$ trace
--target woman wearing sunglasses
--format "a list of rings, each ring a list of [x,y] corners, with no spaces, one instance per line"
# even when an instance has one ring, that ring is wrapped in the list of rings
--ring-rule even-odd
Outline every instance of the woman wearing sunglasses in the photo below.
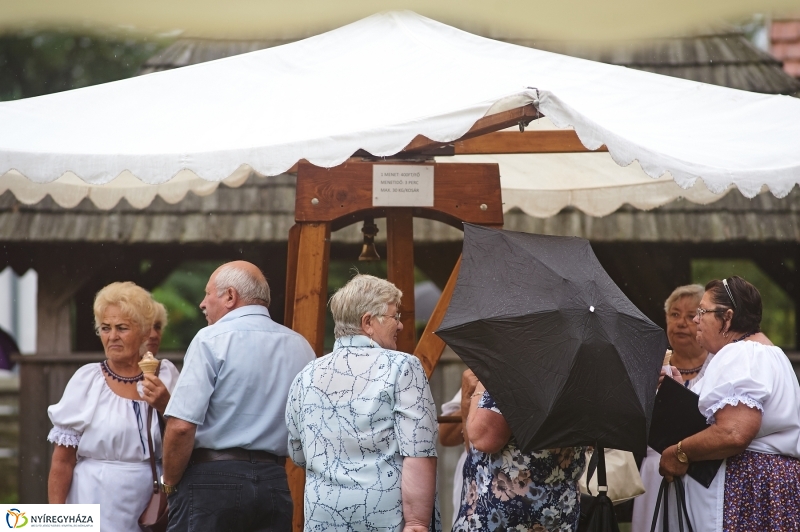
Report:
[[[690,518],[695,530],[733,532],[782,530],[800,530],[800,386],[788,358],[760,330],[762,303],[758,290],[744,279],[735,277],[708,282],[695,318],[698,343],[714,356],[695,390],[699,395],[699,408],[709,424],[708,428],[668,448],[661,454],[660,471],[668,480],[685,474],[691,461],[725,459],[709,489],[687,482],[686,498]]]

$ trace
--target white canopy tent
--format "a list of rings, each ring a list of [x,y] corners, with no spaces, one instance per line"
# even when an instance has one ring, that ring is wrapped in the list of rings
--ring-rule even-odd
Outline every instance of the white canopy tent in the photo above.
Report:
[[[669,175],[654,180],[645,174],[637,162],[625,167],[618,166],[606,152],[570,153],[499,155],[459,155],[436,158],[437,162],[484,163],[497,163],[500,168],[504,212],[517,208],[531,216],[542,218],[553,216],[565,207],[574,207],[592,216],[605,216],[626,203],[645,211],[668,203],[678,198],[685,198],[695,203],[707,204],[721,199],[723,195],[710,192],[700,180],[684,191]],[[179,202],[190,192],[199,196],[213,194],[221,183],[236,188],[251,179],[265,179],[244,165],[221,182],[208,181],[187,170],[182,171],[167,182],[155,185],[144,183],[127,171],[106,184],[88,184],[71,172],[50,183],[35,183],[15,171],[7,173],[0,181],[0,195],[9,189],[22,203],[36,204],[49,194],[60,207],[72,208],[88,197],[97,208],[112,209],[122,198],[135,208],[147,208],[157,196],[171,204]],[[554,129],[548,119],[543,118],[529,125],[532,130]]]
[[[504,190],[550,191],[561,199],[551,205],[580,204],[578,196],[611,195],[611,204],[635,189],[648,208],[682,195],[705,203],[734,184],[748,198],[767,187],[777,196],[785,196],[800,179],[800,101],[789,97],[760,95],[578,59],[481,38],[406,11],[375,15],[336,30],[298,42],[230,58],[83,89],[0,104],[0,183],[26,202],[49,193],[67,205],[94,194],[92,186],[114,182],[117,197],[140,198],[131,202],[142,207],[158,193],[170,202],[190,190],[207,194],[222,179],[239,184],[251,171],[266,176],[282,174],[303,158],[320,167],[336,167],[361,148],[377,156],[393,156],[419,135],[444,143],[460,138],[479,118],[532,103],[558,127],[572,127],[589,150],[605,144],[610,154],[576,154],[571,157],[598,157],[598,162],[580,163],[598,170],[587,184],[585,171],[572,185],[546,183],[536,175],[546,156],[511,156],[504,165]],[[632,168],[629,176],[605,172],[609,157],[623,167],[637,161],[647,175],[655,179],[669,172],[675,181],[650,181]],[[506,207],[517,206],[539,217],[545,212],[516,192],[512,206],[506,193]],[[97,204],[113,205],[113,191]],[[607,205],[589,213],[609,213]]]

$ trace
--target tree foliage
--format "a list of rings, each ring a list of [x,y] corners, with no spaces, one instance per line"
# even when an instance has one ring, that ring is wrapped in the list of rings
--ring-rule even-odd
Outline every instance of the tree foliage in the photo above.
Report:
[[[160,40],[138,36],[102,34],[80,34],[69,31],[31,31],[0,36],[0,100],[11,100],[48,94],[131,77],[135,75],[144,62],[167,43]]]

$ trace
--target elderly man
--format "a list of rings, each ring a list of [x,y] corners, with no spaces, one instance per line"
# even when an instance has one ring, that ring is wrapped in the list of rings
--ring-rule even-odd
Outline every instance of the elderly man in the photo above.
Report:
[[[307,341],[297,333],[272,321],[267,310],[270,298],[268,284],[260,270],[250,262],[238,261],[222,265],[210,277],[201,306],[210,326],[199,331],[188,348],[183,368],[165,413],[168,420],[165,434],[162,484],[169,497],[169,531],[290,531],[293,507],[284,467],[288,436],[284,415],[289,388],[294,378],[315,355]]]

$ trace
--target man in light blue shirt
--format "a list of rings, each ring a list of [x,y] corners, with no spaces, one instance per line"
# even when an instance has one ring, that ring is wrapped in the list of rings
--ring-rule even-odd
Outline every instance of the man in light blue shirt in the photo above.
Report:
[[[252,263],[237,261],[220,266],[210,277],[201,307],[210,326],[199,331],[187,350],[182,371],[165,412],[168,421],[164,439],[162,488],[169,494],[170,532],[193,531],[220,530],[290,532],[293,508],[284,467],[288,436],[284,415],[289,388],[294,378],[316,356],[307,341],[297,333],[272,321],[266,308],[269,303],[269,287],[261,271]]]

